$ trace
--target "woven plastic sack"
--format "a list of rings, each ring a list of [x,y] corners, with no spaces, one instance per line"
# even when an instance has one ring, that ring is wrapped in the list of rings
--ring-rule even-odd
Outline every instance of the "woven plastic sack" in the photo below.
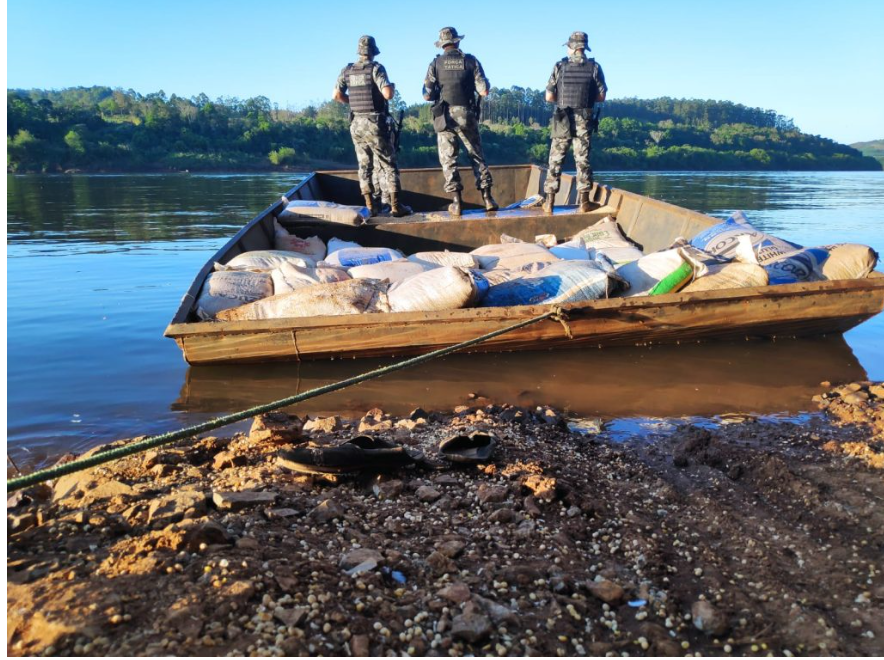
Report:
[[[701,232],[691,239],[690,244],[694,247],[714,255],[730,259],[736,256],[740,237],[745,235],[750,240],[758,262],[762,264],[783,254],[796,250],[801,246],[765,233],[752,226],[742,211],[736,211],[728,219]]]
[[[285,264],[270,272],[273,282],[275,295],[286,293],[318,283],[326,283],[346,280],[352,278],[344,268],[329,267],[303,268],[289,264]]]
[[[318,236],[314,236],[306,238],[301,238],[295,235],[291,234],[274,219],[274,249],[293,252],[305,255],[315,262],[322,260],[326,254],[326,245]]]
[[[285,264],[306,268],[316,267],[316,262],[306,255],[280,250],[261,250],[245,252],[235,257],[226,264],[215,263],[214,269],[218,271],[241,270],[259,272],[268,272]]]
[[[504,307],[524,305],[578,303],[608,297],[618,286],[619,278],[616,274],[613,265],[604,256],[595,260],[575,261],[562,261],[548,265],[538,273],[509,280],[491,286],[481,305],[489,307]]]
[[[347,269],[352,278],[366,278],[386,280],[392,283],[398,282],[438,267],[403,259],[394,261],[363,265]]]
[[[288,203],[284,210],[278,215],[282,220],[309,219],[358,226],[366,223],[371,216],[370,211],[365,206],[347,206],[325,201],[303,200],[296,200]]]
[[[391,310],[397,312],[434,311],[452,310],[470,306],[476,303],[480,296],[480,290],[476,281],[467,269],[452,267],[441,267],[409,278],[391,285],[388,293]]]
[[[287,293],[276,295],[232,309],[220,312],[217,317],[219,320],[232,321],[333,316],[390,311],[386,292],[389,285],[382,281],[366,279],[351,279],[339,282],[316,284]]]
[[[273,295],[273,283],[270,274],[244,271],[226,271],[210,273],[204,283],[196,303],[196,313],[201,320],[212,320],[221,311],[233,308],[268,297]]]

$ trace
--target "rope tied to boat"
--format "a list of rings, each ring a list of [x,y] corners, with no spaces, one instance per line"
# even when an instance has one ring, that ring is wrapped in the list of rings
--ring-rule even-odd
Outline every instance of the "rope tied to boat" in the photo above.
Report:
[[[569,323],[568,324],[569,318],[566,312],[560,307],[555,307],[553,320],[558,321],[562,326],[569,340],[573,340],[573,335]]]
[[[157,447],[188,438],[262,414],[286,407],[403,369],[430,361],[482,343],[488,340],[548,319],[559,321],[565,327],[568,337],[573,338],[561,308],[557,307],[551,311],[457,344],[433,351],[301,393],[220,417],[174,431],[148,437],[63,464],[53,466],[7,480],[7,493],[13,492],[46,481],[94,467]]]

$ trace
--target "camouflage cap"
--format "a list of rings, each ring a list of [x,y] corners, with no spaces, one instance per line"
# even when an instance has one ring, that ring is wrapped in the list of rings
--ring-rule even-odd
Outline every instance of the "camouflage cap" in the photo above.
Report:
[[[358,43],[357,54],[362,55],[369,55],[374,56],[379,54],[380,52],[376,44],[374,37],[366,35],[362,35],[359,39]]]
[[[464,35],[459,35],[454,27],[443,27],[439,33],[439,40],[434,43],[437,48],[441,48],[452,44],[457,45],[464,37]]]
[[[582,48],[588,51],[592,50],[588,47],[588,38],[586,32],[576,31],[570,35],[568,41],[564,45],[573,48]]]

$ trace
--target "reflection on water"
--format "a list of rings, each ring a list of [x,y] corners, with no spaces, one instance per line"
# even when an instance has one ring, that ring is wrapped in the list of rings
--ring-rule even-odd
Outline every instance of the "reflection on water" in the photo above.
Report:
[[[449,409],[469,402],[468,394],[475,393],[498,403],[508,402],[526,406],[547,404],[580,416],[618,417],[639,414],[647,416],[709,415],[732,412],[764,413],[809,410],[812,395],[822,392],[821,381],[841,382],[866,379],[866,373],[842,337],[771,342],[713,343],[655,347],[458,355],[404,370],[331,394],[293,408],[294,412],[362,414],[376,405],[393,414],[405,414],[419,406],[429,409]],[[190,367],[175,409],[215,413],[248,407],[313,389],[395,362],[395,360],[360,360],[279,364]]]
[[[233,232],[294,184],[296,174],[169,175],[7,176],[8,449],[23,466],[39,465],[68,450],[79,451],[108,440],[174,429],[211,416],[307,389],[376,366],[378,361],[187,368],[176,345],[161,334],[196,272]],[[454,357],[316,400],[309,412],[362,411],[378,403],[392,412],[406,412],[413,406],[448,407],[465,401],[468,392],[527,405],[547,403],[582,414],[602,416],[712,414],[724,412],[792,412],[806,409],[821,380],[884,379],[883,317],[875,317],[841,338],[760,344],[715,344],[646,349],[617,349]],[[880,173],[612,173],[598,177],[608,183],[719,217],[742,208],[760,228],[806,245],[845,241],[865,243],[884,253],[884,176]]]
[[[298,175],[274,173],[243,175],[7,175],[8,241],[92,241],[99,242],[176,240],[192,238],[229,237],[258,211],[271,204],[298,179]]]

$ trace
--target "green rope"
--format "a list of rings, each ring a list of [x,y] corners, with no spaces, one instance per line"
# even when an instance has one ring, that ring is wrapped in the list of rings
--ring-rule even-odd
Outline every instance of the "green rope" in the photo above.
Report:
[[[295,404],[318,396],[338,390],[449,354],[549,318],[564,319],[561,311],[557,309],[547,313],[454,345],[367,372],[344,380],[307,391],[303,393],[227,415],[175,431],[149,437],[87,457],[7,480],[7,493],[12,492],[45,481],[93,467],[156,447],[187,438],[265,413]]]

